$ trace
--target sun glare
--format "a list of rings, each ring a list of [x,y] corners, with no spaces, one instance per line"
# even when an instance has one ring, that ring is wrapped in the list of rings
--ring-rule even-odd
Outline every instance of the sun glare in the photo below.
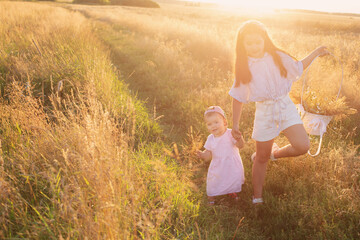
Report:
[[[271,0],[273,1],[265,0],[186,0],[192,2],[213,3],[218,5],[222,7],[233,8],[239,8],[255,10],[264,11],[270,11],[276,9],[303,9],[320,11],[331,12],[341,12],[356,13],[360,13],[360,6],[356,1],[348,0],[342,0],[341,3],[337,1],[322,1],[304,0],[300,1],[278,0]]]

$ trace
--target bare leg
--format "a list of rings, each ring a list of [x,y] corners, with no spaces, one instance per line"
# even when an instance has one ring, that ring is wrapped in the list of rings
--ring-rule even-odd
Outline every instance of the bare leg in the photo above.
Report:
[[[260,198],[262,197],[262,193],[263,187],[265,181],[266,169],[267,165],[271,152],[272,147],[274,140],[269,140],[271,141],[263,142],[256,142],[256,154],[253,165],[252,170],[252,179],[254,195],[254,198]]]
[[[306,154],[310,147],[310,143],[309,138],[303,125],[304,124],[298,124],[296,125],[290,126],[290,127],[284,130],[283,131],[284,135],[286,136],[290,143],[289,145],[285,146],[274,152],[274,157],[276,158],[291,157]]]

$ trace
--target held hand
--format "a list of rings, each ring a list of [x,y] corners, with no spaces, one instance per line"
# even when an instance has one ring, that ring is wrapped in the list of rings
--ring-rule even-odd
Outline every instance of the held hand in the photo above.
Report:
[[[232,129],[231,133],[234,138],[234,139],[238,141],[242,139],[242,135],[240,131],[236,129]]]
[[[237,139],[236,146],[240,149],[242,149],[244,147],[245,143],[245,142],[242,136],[241,137],[238,141]]]
[[[322,57],[323,56],[329,55],[330,53],[327,48],[326,46],[321,46],[319,47],[315,50],[318,56]]]

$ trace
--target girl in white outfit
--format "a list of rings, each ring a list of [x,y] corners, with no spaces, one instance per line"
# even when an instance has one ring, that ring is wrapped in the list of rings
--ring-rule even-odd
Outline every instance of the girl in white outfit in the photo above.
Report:
[[[205,111],[204,116],[207,128],[210,133],[204,146],[205,150],[197,152],[198,157],[211,162],[208,171],[206,188],[209,204],[213,205],[215,201],[215,196],[230,194],[237,199],[237,193],[240,192],[245,179],[243,164],[238,150],[243,147],[244,141],[242,137],[240,137],[236,141],[231,133],[231,129],[227,129],[227,121],[223,110],[218,106],[211,106]]]
[[[254,20],[250,20],[243,23],[238,32],[236,46],[235,79],[234,83],[229,93],[233,99],[233,125],[232,134],[235,139],[240,139],[241,135],[239,127],[243,103],[252,102],[256,102],[256,110],[252,138],[256,140],[256,152],[252,155],[253,165],[252,171],[253,195],[253,204],[263,203],[262,194],[263,186],[265,178],[267,163],[269,159],[275,160],[279,158],[295,156],[305,154],[308,150],[310,145],[308,136],[305,130],[301,119],[294,104],[289,97],[289,93],[293,82],[299,79],[303,71],[312,61],[315,57],[329,54],[326,47],[322,46],[318,48],[302,60],[298,61],[287,53],[274,46],[268,35],[266,28],[262,23]],[[274,138],[278,136],[281,131],[288,139],[290,144],[281,148],[274,144]]]

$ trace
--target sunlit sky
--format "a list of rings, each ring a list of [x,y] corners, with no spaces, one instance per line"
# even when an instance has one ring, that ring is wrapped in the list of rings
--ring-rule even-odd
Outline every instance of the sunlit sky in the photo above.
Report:
[[[360,13],[360,0],[186,0],[193,2],[209,2],[227,6],[234,6],[250,8],[259,8],[271,10],[272,9],[281,9],[285,8],[290,9],[303,9],[320,11],[331,12],[359,13]]]

